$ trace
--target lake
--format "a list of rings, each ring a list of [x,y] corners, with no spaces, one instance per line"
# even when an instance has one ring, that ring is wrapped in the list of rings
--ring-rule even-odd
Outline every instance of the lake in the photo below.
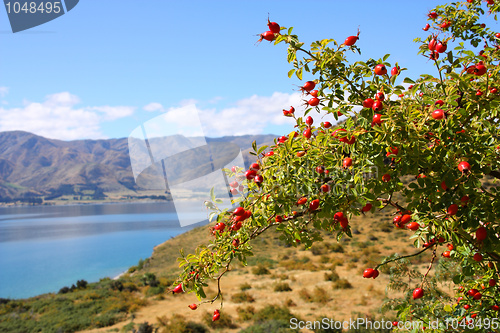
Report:
[[[152,203],[103,204],[81,205],[0,207],[0,298],[25,298],[49,292],[57,292],[64,286],[70,286],[78,280],[83,279],[89,282],[95,282],[104,277],[115,277],[143,259],[151,256],[154,247],[175,236],[202,224],[207,224],[206,220],[196,224],[181,228],[172,202]],[[207,218],[201,215],[199,220]]]

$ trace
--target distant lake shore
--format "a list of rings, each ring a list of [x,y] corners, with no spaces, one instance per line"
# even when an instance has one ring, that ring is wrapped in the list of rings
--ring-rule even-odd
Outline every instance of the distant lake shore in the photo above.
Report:
[[[70,286],[80,279],[93,283],[104,277],[113,278],[126,271],[140,260],[151,256],[154,247],[179,234],[206,223],[206,216],[197,215],[200,222],[186,227],[180,227],[173,201],[162,202],[106,202],[78,204],[26,206],[0,206],[0,264],[2,268],[0,272],[0,298],[26,298],[49,292],[58,292],[63,286]]]

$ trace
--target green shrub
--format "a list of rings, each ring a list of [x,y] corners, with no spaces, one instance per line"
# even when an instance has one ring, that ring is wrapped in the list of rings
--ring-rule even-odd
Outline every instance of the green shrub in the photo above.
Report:
[[[246,282],[240,285],[240,290],[243,291],[251,289],[253,287],[248,283]]]
[[[274,287],[274,291],[277,292],[283,292],[292,291],[292,289],[289,285],[288,283],[277,283]]]
[[[320,263],[325,264],[330,262],[330,257],[326,255],[322,255],[320,258]]]
[[[253,302],[256,300],[248,293],[246,292],[239,292],[232,295],[231,300],[236,303]]]
[[[181,315],[177,315],[174,317],[169,319],[164,316],[157,318],[160,328],[160,333],[208,333],[209,331],[207,327],[201,324],[190,321],[186,321],[185,317]]]
[[[110,284],[110,288],[114,290],[122,291],[124,288],[123,283],[119,280],[113,280]]]
[[[154,333],[158,331],[156,330],[154,326],[149,324],[148,322],[145,322],[140,324],[136,332],[137,333]]]
[[[266,267],[262,265],[258,265],[258,266],[252,268],[252,273],[255,275],[265,275],[270,274],[270,272]]]
[[[137,266],[137,270],[142,270],[144,266],[144,260],[141,258],[138,262]]]
[[[248,306],[244,308],[240,307],[237,307],[236,311],[237,311],[239,318],[242,321],[248,321],[252,319],[255,313],[255,308],[251,306]]]
[[[305,301],[306,302],[312,302],[312,297],[307,289],[304,288],[299,291],[299,297]]]
[[[207,325],[209,328],[216,329],[221,329],[225,328],[234,329],[238,327],[233,321],[232,317],[227,313],[226,313],[222,311],[220,313],[220,319],[216,321],[212,321],[213,313],[207,312],[203,315],[203,320]]]
[[[325,273],[324,276],[326,281],[330,281],[334,282],[339,280],[340,278],[338,274],[334,271],[333,271],[329,273]]]
[[[316,286],[313,293],[313,302],[324,304],[328,302],[330,299],[330,298],[327,291],[320,287],[318,287]]]
[[[65,294],[71,291],[69,287],[65,286],[66,287],[61,288],[58,293],[61,294]]]
[[[86,289],[88,284],[88,282],[87,281],[82,279],[77,281],[77,285],[76,285],[78,289]]]
[[[381,231],[385,233],[389,233],[393,231],[394,229],[394,228],[387,226],[382,226],[380,229]]]
[[[140,279],[144,286],[148,286],[148,285],[152,287],[156,287],[159,285],[159,281],[156,279],[156,275],[148,272],[149,273],[145,273]]]
[[[327,254],[328,250],[326,245],[322,243],[317,243],[319,244],[314,244],[314,246],[310,249],[312,254],[316,256],[319,255]]]
[[[248,266],[266,266],[272,269],[276,263],[276,261],[272,259],[262,256],[254,256],[247,259]]]
[[[333,288],[334,289],[350,289],[354,287],[345,279],[340,279],[334,283]]]
[[[136,284],[132,282],[125,282],[127,283],[123,283],[123,290],[130,291],[128,292],[133,292],[138,291],[138,288]]]
[[[154,287],[151,287],[147,288],[146,292],[146,296],[149,297],[157,295],[164,293],[165,289],[164,286],[158,286]]]
[[[327,303],[330,299],[329,295],[328,295],[327,291],[320,287],[315,287],[314,291],[312,293],[306,289],[304,288],[299,291],[299,295],[303,300],[307,302],[311,302],[322,303],[322,304]]]
[[[281,306],[272,304],[266,306],[255,313],[254,317],[254,321],[259,322],[257,321],[278,320],[282,320],[288,322],[290,321],[290,319],[295,317],[286,306]]]
[[[286,321],[280,320],[267,320],[269,321],[261,322],[257,323],[242,330],[238,333],[291,333],[297,331],[290,329],[290,323]]]
[[[333,252],[338,253],[344,253],[344,250],[341,244],[337,243],[330,243],[328,244],[327,245],[328,249]]]

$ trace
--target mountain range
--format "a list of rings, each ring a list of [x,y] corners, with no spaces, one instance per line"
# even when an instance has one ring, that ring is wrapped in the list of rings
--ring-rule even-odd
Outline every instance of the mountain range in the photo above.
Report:
[[[103,197],[103,193],[117,192],[137,194],[144,190],[152,189],[157,179],[153,176],[156,172],[151,160],[158,160],[163,157],[168,158],[169,163],[163,163],[163,175],[170,175],[167,181],[177,183],[194,178],[193,174],[204,175],[210,170],[221,168],[230,163],[241,150],[246,167],[255,160],[255,156],[249,154],[253,140],[258,146],[273,144],[276,135],[258,135],[228,136],[217,138],[186,138],[180,135],[151,139],[146,143],[138,139],[121,138],[115,139],[63,141],[45,138],[31,133],[19,131],[0,132],[0,202],[8,202],[24,198],[38,198],[51,199],[66,195],[78,195],[86,191],[98,199]],[[148,147],[150,151],[143,149],[144,165],[140,165],[133,159],[141,155],[136,147]],[[195,147],[186,146],[186,142],[203,142]],[[130,148],[135,152],[131,163]],[[133,178],[135,171],[137,179]]]

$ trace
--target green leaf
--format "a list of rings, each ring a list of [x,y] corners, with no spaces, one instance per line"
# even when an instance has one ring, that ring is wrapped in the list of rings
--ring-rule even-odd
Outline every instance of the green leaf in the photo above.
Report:
[[[301,68],[299,68],[295,73],[297,77],[298,78],[300,79],[298,80],[302,80],[302,75],[303,69]]]
[[[288,77],[291,78],[293,74],[294,74],[296,70],[295,69],[291,69],[288,73]]]
[[[217,212],[211,212],[209,215],[209,220],[211,223],[213,219],[217,214]]]
[[[447,54],[447,59],[452,65],[453,63],[453,56],[452,51],[449,51]]]
[[[403,80],[404,83],[415,84],[415,83],[416,82],[411,79],[407,77]]]
[[[367,193],[362,196],[369,201],[374,201],[376,200],[376,196],[374,194],[370,193]]]
[[[257,152],[258,148],[257,150],[257,145],[255,139],[252,143],[252,147],[255,152]]]
[[[462,283],[463,279],[463,276],[459,274],[457,276],[456,274],[453,278],[453,282],[456,284],[458,284]]]
[[[464,275],[467,276],[472,276],[474,273],[473,268],[469,265],[466,266],[462,268],[464,269],[462,270]]]
[[[269,147],[267,145],[263,145],[265,146],[260,147],[258,151],[258,154],[260,154],[267,148]]]
[[[200,301],[205,298],[206,298],[206,295],[203,289],[203,288],[200,287],[197,291],[197,296]]]

